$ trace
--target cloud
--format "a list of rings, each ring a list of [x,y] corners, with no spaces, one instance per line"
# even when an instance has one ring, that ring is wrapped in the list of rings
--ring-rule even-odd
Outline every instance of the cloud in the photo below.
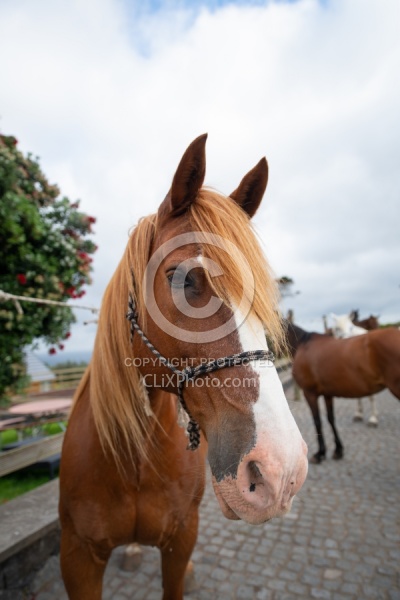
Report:
[[[109,0],[61,3],[45,0],[35,3],[21,1],[0,4],[2,31],[0,76],[2,95],[0,126],[3,132],[16,135],[23,150],[39,155],[44,172],[72,199],[81,198],[82,209],[98,218],[95,240],[99,247],[95,260],[94,283],[86,297],[89,304],[99,306],[103,291],[123,252],[130,227],[143,215],[155,211],[168,189],[177,163],[190,140],[207,130],[207,183],[228,194],[245,174],[265,154],[270,164],[270,179],[265,200],[255,222],[275,272],[291,276],[301,294],[284,301],[284,308],[291,306],[300,325],[317,327],[322,314],[360,308],[361,315],[379,311],[383,320],[399,319],[399,275],[400,237],[398,233],[399,175],[398,169],[400,85],[398,75],[400,48],[396,23],[397,0],[362,0],[326,2],[303,0],[292,3],[198,3],[196,10],[184,3],[149,3],[146,10],[138,10],[141,4]],[[78,326],[67,347],[91,347],[94,332]]]

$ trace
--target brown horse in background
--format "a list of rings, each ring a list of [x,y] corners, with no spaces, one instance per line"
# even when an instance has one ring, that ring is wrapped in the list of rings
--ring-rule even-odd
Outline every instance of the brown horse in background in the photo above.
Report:
[[[351,321],[357,326],[365,329],[369,331],[374,330],[379,328],[379,323],[378,318],[380,317],[371,314],[369,317],[361,320],[359,318],[359,311],[360,310],[356,309],[351,311],[350,316]]]
[[[375,394],[387,388],[400,400],[400,331],[395,328],[378,329],[359,336],[343,339],[337,339],[325,334],[308,332],[293,324],[287,322],[287,341],[293,357],[293,377],[302,390],[311,410],[317,433],[318,451],[309,462],[319,463],[327,456],[318,403],[319,396],[324,395],[328,419],[334,435],[335,447],[333,458],[339,459],[343,456],[344,448],[337,431],[335,423],[333,397],[354,398]]]
[[[103,575],[113,548],[134,542],[160,548],[164,600],[182,599],[184,574],[197,538],[198,510],[205,484],[205,457],[207,452],[215,492],[224,516],[257,524],[286,513],[307,475],[307,449],[290,411],[266,342],[265,333],[278,346],[283,334],[278,311],[277,287],[249,221],[261,202],[267,183],[268,170],[265,158],[243,178],[238,188],[228,197],[202,187],[205,173],[205,134],[190,144],[179,164],[169,192],[156,213],[141,220],[130,237],[127,248],[103,298],[93,357],[76,395],[63,446],[60,475],[61,569],[70,600],[101,600]]]
[[[334,326],[332,330],[333,335],[338,338],[347,338],[365,334],[369,330],[379,329],[379,324],[376,316],[371,315],[368,318],[361,321],[358,318],[358,310],[354,310],[348,315],[347,314],[338,316],[333,314],[330,314],[334,321]],[[370,399],[371,413],[367,422],[370,427],[378,427],[378,417],[377,404],[373,395],[368,398]],[[354,422],[363,422],[364,418],[363,403],[363,398],[357,398],[357,408],[353,417]]]

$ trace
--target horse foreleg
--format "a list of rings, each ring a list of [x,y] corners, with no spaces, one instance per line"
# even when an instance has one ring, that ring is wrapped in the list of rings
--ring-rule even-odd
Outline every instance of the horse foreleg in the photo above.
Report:
[[[393,375],[386,383],[387,387],[392,394],[398,399],[400,400],[400,375],[397,370]],[[400,331],[400,326],[399,329]]]
[[[104,572],[111,552],[110,550],[104,550],[96,551],[86,542],[81,541],[76,534],[66,527],[62,528],[60,558],[62,576],[69,600],[101,600],[102,596],[102,585]]]
[[[335,450],[333,456],[334,459],[342,459],[344,452],[344,448],[336,429],[334,412],[333,403],[333,398],[329,396],[324,396],[326,406],[327,416],[328,422],[330,423],[334,437],[335,443]]]
[[[182,600],[185,586],[185,578],[186,572],[190,573],[193,579],[193,566],[189,565],[190,558],[197,539],[198,521],[197,508],[196,513],[187,521],[179,526],[175,534],[161,550],[162,564],[163,596],[163,600]],[[193,580],[190,585],[193,587]]]
[[[376,404],[374,396],[370,396],[371,409],[372,413],[368,421],[368,426],[372,427],[376,427],[378,426],[378,422]]]
[[[353,420],[354,422],[358,422],[363,421],[363,413],[362,398],[358,398],[357,401],[357,409],[355,413],[354,412]]]
[[[184,582],[184,594],[189,594],[196,589],[196,583],[194,569],[194,564],[192,560],[189,560],[189,562],[187,566],[185,571]]]
[[[311,411],[316,429],[318,446],[319,447],[318,452],[313,455],[309,462],[318,464],[319,463],[326,458],[326,450],[322,427],[318,403],[318,396],[313,394],[308,393],[304,393],[306,399]]]

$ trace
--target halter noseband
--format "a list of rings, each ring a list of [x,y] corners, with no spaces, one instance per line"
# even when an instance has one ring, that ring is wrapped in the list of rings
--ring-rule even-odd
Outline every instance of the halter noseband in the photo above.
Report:
[[[225,357],[214,359],[209,362],[192,367],[187,367],[182,370],[177,369],[172,363],[159,352],[149,340],[138,324],[137,319],[138,316],[133,298],[129,296],[128,306],[129,310],[125,317],[130,321],[131,327],[131,343],[135,330],[140,335],[146,345],[162,364],[167,367],[178,376],[178,398],[181,406],[188,416],[189,420],[187,427],[187,433],[189,438],[188,449],[192,450],[196,450],[200,443],[200,428],[198,424],[191,415],[183,398],[183,391],[185,383],[196,378],[201,375],[209,373],[225,368],[240,365],[255,360],[268,360],[272,362],[276,359],[274,355],[270,350],[254,350],[246,351]]]

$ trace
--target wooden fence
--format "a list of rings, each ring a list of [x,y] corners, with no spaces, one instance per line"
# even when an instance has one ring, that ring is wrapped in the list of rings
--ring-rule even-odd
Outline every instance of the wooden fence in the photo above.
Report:
[[[67,389],[75,389],[78,385],[86,369],[86,366],[77,366],[79,367],[74,367],[62,369],[55,369],[51,372],[55,375],[55,379],[50,380],[43,382],[32,382],[26,390],[25,393],[29,395],[41,393],[43,391],[47,392],[56,391]]]
[[[2,476],[31,465],[50,457],[61,452],[64,433],[60,433],[29,443],[18,448],[0,453],[0,476]],[[83,374],[85,368],[72,368],[55,371],[57,377],[55,390],[59,390],[76,386]],[[292,384],[291,371],[291,361],[285,358],[276,361],[276,367],[284,388]]]
[[[28,437],[24,440],[20,440],[20,446],[14,449],[3,451],[0,452],[0,477],[40,462],[60,453],[61,451],[64,433],[60,433],[38,439],[33,439],[31,443]],[[56,396],[64,390],[71,390],[71,396],[78,385],[86,368],[85,366],[54,370],[55,379],[47,382],[46,391],[44,394],[36,385],[32,385],[25,391],[32,399],[32,395],[44,397],[52,397]],[[50,418],[42,417],[36,421],[28,421],[20,423],[10,423],[9,429],[23,430],[27,428],[42,428],[43,426],[51,423],[60,422],[64,420],[62,416],[55,418]]]
[[[41,461],[61,452],[62,445],[63,441],[64,433],[58,434],[41,439],[12,450],[5,451],[0,454],[0,477]]]

